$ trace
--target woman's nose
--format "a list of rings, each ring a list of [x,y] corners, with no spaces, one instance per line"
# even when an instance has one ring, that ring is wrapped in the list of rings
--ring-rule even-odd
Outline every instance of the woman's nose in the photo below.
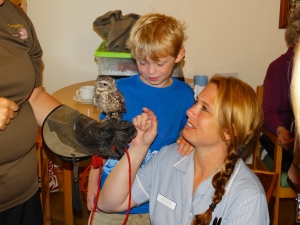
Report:
[[[197,116],[197,112],[196,107],[198,106],[195,105],[193,106],[189,109],[188,109],[186,113],[188,117],[196,118],[195,117]]]

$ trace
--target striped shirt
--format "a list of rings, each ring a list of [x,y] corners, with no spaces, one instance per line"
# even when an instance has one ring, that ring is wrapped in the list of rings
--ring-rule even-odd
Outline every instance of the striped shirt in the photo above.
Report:
[[[150,200],[150,218],[153,225],[169,224],[172,225],[190,225],[196,214],[204,213],[212,202],[212,197],[215,191],[211,183],[213,175],[201,183],[192,196],[194,176],[194,165],[193,154],[182,157],[177,152],[178,144],[173,144],[163,148],[139,170],[133,185],[132,192],[132,198],[138,205]],[[223,219],[221,225],[265,225],[269,224],[269,217],[267,204],[264,190],[258,178],[244,163],[240,158],[236,164],[235,169],[226,185],[226,191],[221,201],[216,207],[213,213],[211,225],[215,217]]]

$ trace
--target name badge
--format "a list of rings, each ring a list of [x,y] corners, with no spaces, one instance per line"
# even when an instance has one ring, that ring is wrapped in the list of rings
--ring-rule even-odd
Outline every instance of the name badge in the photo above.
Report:
[[[163,204],[173,210],[176,208],[176,203],[169,199],[165,197],[160,194],[158,194],[157,199],[157,201]]]

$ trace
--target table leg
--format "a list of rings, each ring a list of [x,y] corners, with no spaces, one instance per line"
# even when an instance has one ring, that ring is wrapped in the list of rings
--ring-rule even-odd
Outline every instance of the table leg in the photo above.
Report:
[[[63,174],[64,192],[64,211],[65,225],[73,225],[74,223],[72,203],[72,171],[72,163],[64,162],[63,163]]]

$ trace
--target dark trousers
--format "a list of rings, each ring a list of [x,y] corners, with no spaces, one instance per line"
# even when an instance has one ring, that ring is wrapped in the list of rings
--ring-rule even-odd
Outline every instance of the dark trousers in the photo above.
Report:
[[[262,134],[260,138],[260,143],[268,153],[268,154],[274,161],[274,146],[273,142],[269,139],[267,135],[263,134]],[[283,149],[282,158],[282,171],[288,171],[289,168],[293,160],[293,149],[287,150]]]
[[[41,206],[40,198],[39,193],[40,195],[40,190],[38,190],[30,199],[23,203],[7,210],[0,212],[0,224],[3,225],[42,225],[44,224],[43,219],[42,207]]]

